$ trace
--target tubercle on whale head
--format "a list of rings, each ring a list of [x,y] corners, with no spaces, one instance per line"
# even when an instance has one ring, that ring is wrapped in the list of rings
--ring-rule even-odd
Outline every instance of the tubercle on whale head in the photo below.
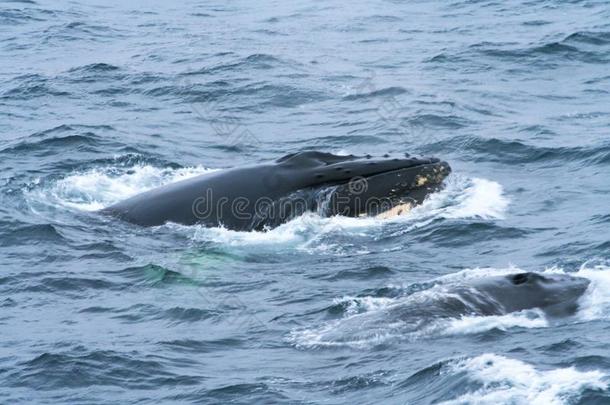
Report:
[[[307,180],[311,186],[326,183],[340,184],[349,182],[356,178],[365,178],[396,171],[400,178],[399,170],[427,166],[435,168],[435,173],[443,178],[447,176],[451,170],[448,164],[437,158],[424,157],[416,158],[406,154],[402,157],[391,157],[388,153],[381,157],[349,155],[335,155],[330,153],[314,151],[307,151],[288,154],[274,162],[286,170],[291,171],[295,175]],[[427,169],[427,176],[419,178],[420,186],[424,186],[423,182],[439,183],[429,176],[433,174]]]
[[[329,206],[334,209],[327,215],[337,215],[357,217],[362,216],[376,216],[383,218],[405,214],[414,206],[422,203],[432,193],[442,189],[444,180],[451,172],[451,167],[445,162],[433,158],[431,159],[410,159],[396,168],[394,159],[390,165],[385,165],[386,171],[362,171],[348,180],[338,179],[335,183],[329,182],[335,188],[331,195]]]

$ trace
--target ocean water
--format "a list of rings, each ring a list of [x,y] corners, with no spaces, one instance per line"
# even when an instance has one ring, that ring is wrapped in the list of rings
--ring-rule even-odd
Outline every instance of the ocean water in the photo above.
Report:
[[[378,404],[610,404],[610,5],[607,1],[514,0],[366,1],[75,1],[18,0],[0,2],[0,402],[8,404],[203,403]],[[446,187],[408,215],[388,220],[305,215],[268,232],[236,232],[221,228],[171,225],[145,229],[98,215],[95,210],[156,186],[215,170],[273,160],[288,153],[309,149],[358,154],[406,153],[438,156],[454,168]],[[388,317],[392,309],[419,297],[441,295],[438,285],[524,271],[571,274],[591,280],[574,315],[553,320],[537,309],[491,316],[473,315],[404,323]]]

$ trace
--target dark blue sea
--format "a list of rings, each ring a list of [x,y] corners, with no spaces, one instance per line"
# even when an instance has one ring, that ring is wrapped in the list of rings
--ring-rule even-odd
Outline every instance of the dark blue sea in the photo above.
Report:
[[[159,403],[314,404],[609,404],[610,392],[610,3],[590,0],[284,1],[79,1],[16,0],[0,2],[0,404],[155,404]],[[97,210],[149,189],[211,171],[270,161],[303,149],[362,155],[405,154],[432,156],[448,161],[453,170],[444,188],[408,214],[391,219],[325,217],[310,213],[263,233],[170,224],[147,229],[98,214]],[[442,285],[521,272],[574,275],[591,281],[572,315],[553,319],[537,308],[502,314],[396,319],[393,310],[444,294]]]

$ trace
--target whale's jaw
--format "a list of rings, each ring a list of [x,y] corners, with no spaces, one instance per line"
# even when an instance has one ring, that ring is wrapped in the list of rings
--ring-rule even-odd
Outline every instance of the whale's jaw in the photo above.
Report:
[[[447,162],[437,161],[424,161],[424,163],[367,176],[354,177],[349,182],[337,185],[330,199],[328,214],[356,217],[367,216],[375,216],[379,218],[389,218],[394,216],[407,214],[413,207],[422,203],[429,195],[442,189],[444,180],[452,172]]]

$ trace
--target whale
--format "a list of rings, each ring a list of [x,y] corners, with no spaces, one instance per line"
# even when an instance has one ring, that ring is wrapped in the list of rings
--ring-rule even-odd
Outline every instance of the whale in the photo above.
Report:
[[[565,274],[525,272],[504,275],[483,277],[456,281],[436,280],[411,289],[412,293],[395,295],[388,297],[388,289],[381,289],[379,298],[366,295],[365,302],[378,298],[381,302],[367,310],[354,313],[353,306],[340,303],[327,308],[329,315],[334,316],[339,312],[341,317],[327,322],[314,333],[306,336],[316,335],[316,344],[327,345],[346,344],[351,345],[377,341],[383,337],[416,338],[451,330],[452,322],[469,317],[473,320],[519,313],[523,311],[532,311],[548,320],[557,320],[574,315],[578,311],[581,299],[589,287],[590,281],[586,278]],[[342,307],[337,312],[337,306]]]
[[[446,285],[441,285],[428,291],[423,297],[414,296],[413,302],[408,299],[396,306],[390,308],[391,316],[404,319],[414,315],[430,317],[493,316],[504,315],[525,310],[538,309],[551,317],[562,317],[574,314],[578,308],[578,301],[587,289],[590,283],[588,279],[564,274],[525,272],[506,275],[484,277]]]
[[[431,194],[442,189],[444,180],[451,172],[450,164],[437,158],[385,155],[381,157],[348,155],[339,155],[317,151],[302,151],[284,156],[274,161],[259,164],[216,171],[165,185],[133,196],[103,209],[100,212],[140,226],[157,226],[169,223],[188,225],[199,224],[208,227],[224,227],[231,230],[244,231],[259,231],[273,228],[307,212],[315,212],[325,217],[339,215],[351,217],[370,216],[386,217],[405,214],[414,206],[420,204]]]

